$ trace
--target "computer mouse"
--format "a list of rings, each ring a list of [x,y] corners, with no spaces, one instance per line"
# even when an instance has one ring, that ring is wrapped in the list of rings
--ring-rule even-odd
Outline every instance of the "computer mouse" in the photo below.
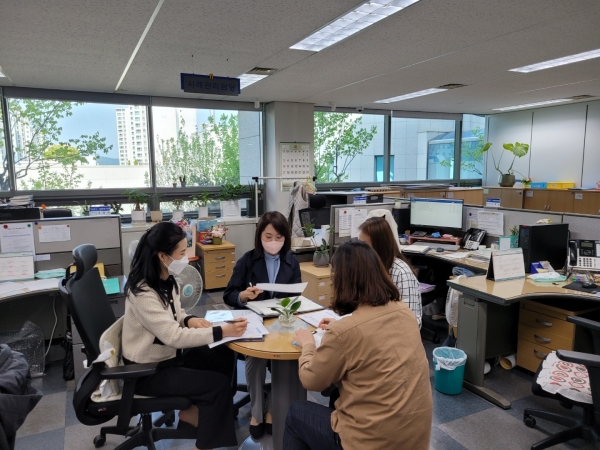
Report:
[[[444,249],[440,247],[441,248],[437,248],[436,251],[437,252],[444,252]]]
[[[582,285],[583,288],[590,289],[594,289],[598,287],[594,282],[583,282]]]

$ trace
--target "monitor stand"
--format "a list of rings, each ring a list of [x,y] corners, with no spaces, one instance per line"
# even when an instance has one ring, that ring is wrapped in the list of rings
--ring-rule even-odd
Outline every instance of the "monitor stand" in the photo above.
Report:
[[[423,231],[414,231],[416,232],[412,232],[410,236],[417,237],[423,237],[427,236],[427,232]]]

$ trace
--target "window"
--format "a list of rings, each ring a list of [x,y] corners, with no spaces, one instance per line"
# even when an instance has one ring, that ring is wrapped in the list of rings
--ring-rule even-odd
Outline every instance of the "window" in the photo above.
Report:
[[[218,186],[226,183],[243,184],[250,182],[252,176],[259,176],[261,172],[262,151],[261,144],[261,113],[256,111],[214,110],[167,107],[152,107],[157,183],[158,187],[170,187],[175,182],[179,182],[179,176],[185,176],[187,186]],[[149,187],[149,177],[146,182]]]
[[[1,162],[0,171],[0,191],[8,191],[10,188],[10,177],[8,164],[7,159],[7,153],[5,141],[4,130],[4,126],[2,110],[0,107],[0,164]]]
[[[315,176],[317,176],[317,182],[325,183],[330,182],[373,182],[376,173],[374,156],[383,155],[384,145],[384,116],[378,115],[346,113],[320,112],[315,111],[314,116],[314,142]]]
[[[429,119],[391,118],[391,142],[390,149],[394,159],[393,167],[394,181],[452,179],[453,174],[451,161],[454,155],[454,135],[456,122],[452,120]]]
[[[485,116],[463,114],[462,132],[461,155],[461,162],[460,179],[482,179],[483,169],[483,153],[480,151],[485,143],[484,131],[485,131]]]
[[[9,116],[14,153],[14,169],[18,190],[58,190],[144,187],[144,175],[148,170],[148,157],[146,153],[138,162],[138,167],[124,167],[133,164],[133,143],[125,139],[119,142],[117,131],[117,118],[128,108],[138,108],[144,118],[146,114],[146,107],[74,102],[8,98]]]
[[[383,182],[385,181],[383,176],[384,172],[384,156],[375,156],[375,182]],[[392,154],[390,164],[390,177],[389,181],[394,181],[394,157]]]

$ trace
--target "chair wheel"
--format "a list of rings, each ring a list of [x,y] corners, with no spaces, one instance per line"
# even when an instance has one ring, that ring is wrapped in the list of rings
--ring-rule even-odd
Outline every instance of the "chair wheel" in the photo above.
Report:
[[[174,424],[174,420],[170,419],[166,420],[165,419],[164,425],[167,427],[172,427]]]
[[[528,416],[524,418],[524,422],[526,426],[530,428],[534,428],[536,425],[536,420],[534,417]]]
[[[95,448],[99,448],[105,445],[106,440],[103,436],[99,435],[93,439],[93,443],[95,447]]]

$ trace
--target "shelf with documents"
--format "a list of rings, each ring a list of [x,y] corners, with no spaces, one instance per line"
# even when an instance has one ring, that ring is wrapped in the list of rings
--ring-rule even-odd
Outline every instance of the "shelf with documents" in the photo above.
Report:
[[[333,291],[331,273],[331,267],[317,267],[311,262],[300,262],[300,268],[303,282],[307,282],[308,284],[303,293],[304,296],[325,307],[329,307],[332,299]]]
[[[201,243],[197,244],[196,254],[199,258],[199,264],[204,284],[204,289],[212,289],[225,288],[230,280],[235,262],[235,250],[236,246],[224,239],[222,245],[205,245]]]

